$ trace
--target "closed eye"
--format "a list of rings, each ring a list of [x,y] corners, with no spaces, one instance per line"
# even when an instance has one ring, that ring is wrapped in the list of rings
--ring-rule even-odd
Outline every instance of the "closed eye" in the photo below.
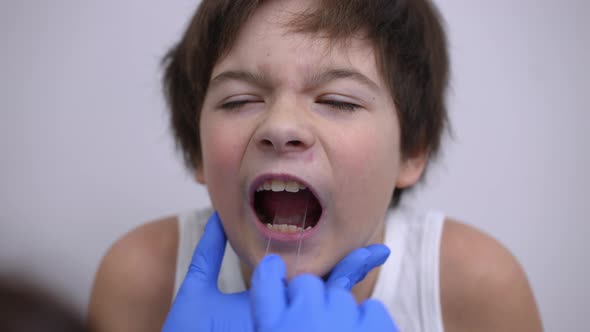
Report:
[[[352,112],[356,110],[362,106],[360,106],[356,104],[351,103],[332,100],[322,100],[324,101],[320,101],[317,103],[327,105],[335,109],[340,110]]]
[[[234,110],[240,108],[248,103],[259,103],[262,101],[250,100],[239,100],[235,101],[232,101],[224,103],[220,105],[220,108],[227,110]]]

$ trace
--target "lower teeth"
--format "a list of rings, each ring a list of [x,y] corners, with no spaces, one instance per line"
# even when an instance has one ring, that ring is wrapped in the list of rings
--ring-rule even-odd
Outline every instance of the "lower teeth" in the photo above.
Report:
[[[302,232],[304,228],[295,225],[279,224],[266,224],[267,228],[271,230],[276,231],[288,233],[293,233]],[[304,230],[308,230],[312,228],[313,227],[309,226]]]

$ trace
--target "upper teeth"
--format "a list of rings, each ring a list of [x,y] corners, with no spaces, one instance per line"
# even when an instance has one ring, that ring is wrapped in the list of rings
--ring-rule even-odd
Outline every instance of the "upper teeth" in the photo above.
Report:
[[[305,190],[306,186],[296,181],[285,181],[277,179],[273,179],[271,180],[266,180],[258,187],[256,191],[272,190],[274,192],[278,192],[285,191],[295,193],[301,190]]]

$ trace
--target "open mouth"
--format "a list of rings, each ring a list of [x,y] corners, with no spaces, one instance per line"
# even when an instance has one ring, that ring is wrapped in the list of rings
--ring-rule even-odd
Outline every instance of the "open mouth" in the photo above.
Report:
[[[274,179],[267,179],[259,184],[254,194],[253,204],[254,210],[259,220],[270,230],[286,233],[299,233],[313,229],[317,225],[322,213],[322,208],[319,201],[311,190],[307,186],[296,180],[291,179],[287,180],[272,178]]]

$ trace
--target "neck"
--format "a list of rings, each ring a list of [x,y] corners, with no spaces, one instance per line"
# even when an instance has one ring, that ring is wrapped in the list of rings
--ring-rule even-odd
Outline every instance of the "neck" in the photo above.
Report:
[[[351,291],[356,299],[357,303],[361,303],[371,297],[372,294],[376,285],[377,280],[379,273],[381,267],[377,267],[370,271],[362,281],[358,283],[353,287]]]
[[[362,281],[358,283],[353,287],[351,291],[357,302],[360,303],[370,298],[372,294],[376,284],[378,275],[379,275],[380,267],[376,267],[370,272],[366,276]],[[250,288],[250,283],[253,270],[244,264],[245,263],[240,262],[241,273],[246,285],[246,288]]]

